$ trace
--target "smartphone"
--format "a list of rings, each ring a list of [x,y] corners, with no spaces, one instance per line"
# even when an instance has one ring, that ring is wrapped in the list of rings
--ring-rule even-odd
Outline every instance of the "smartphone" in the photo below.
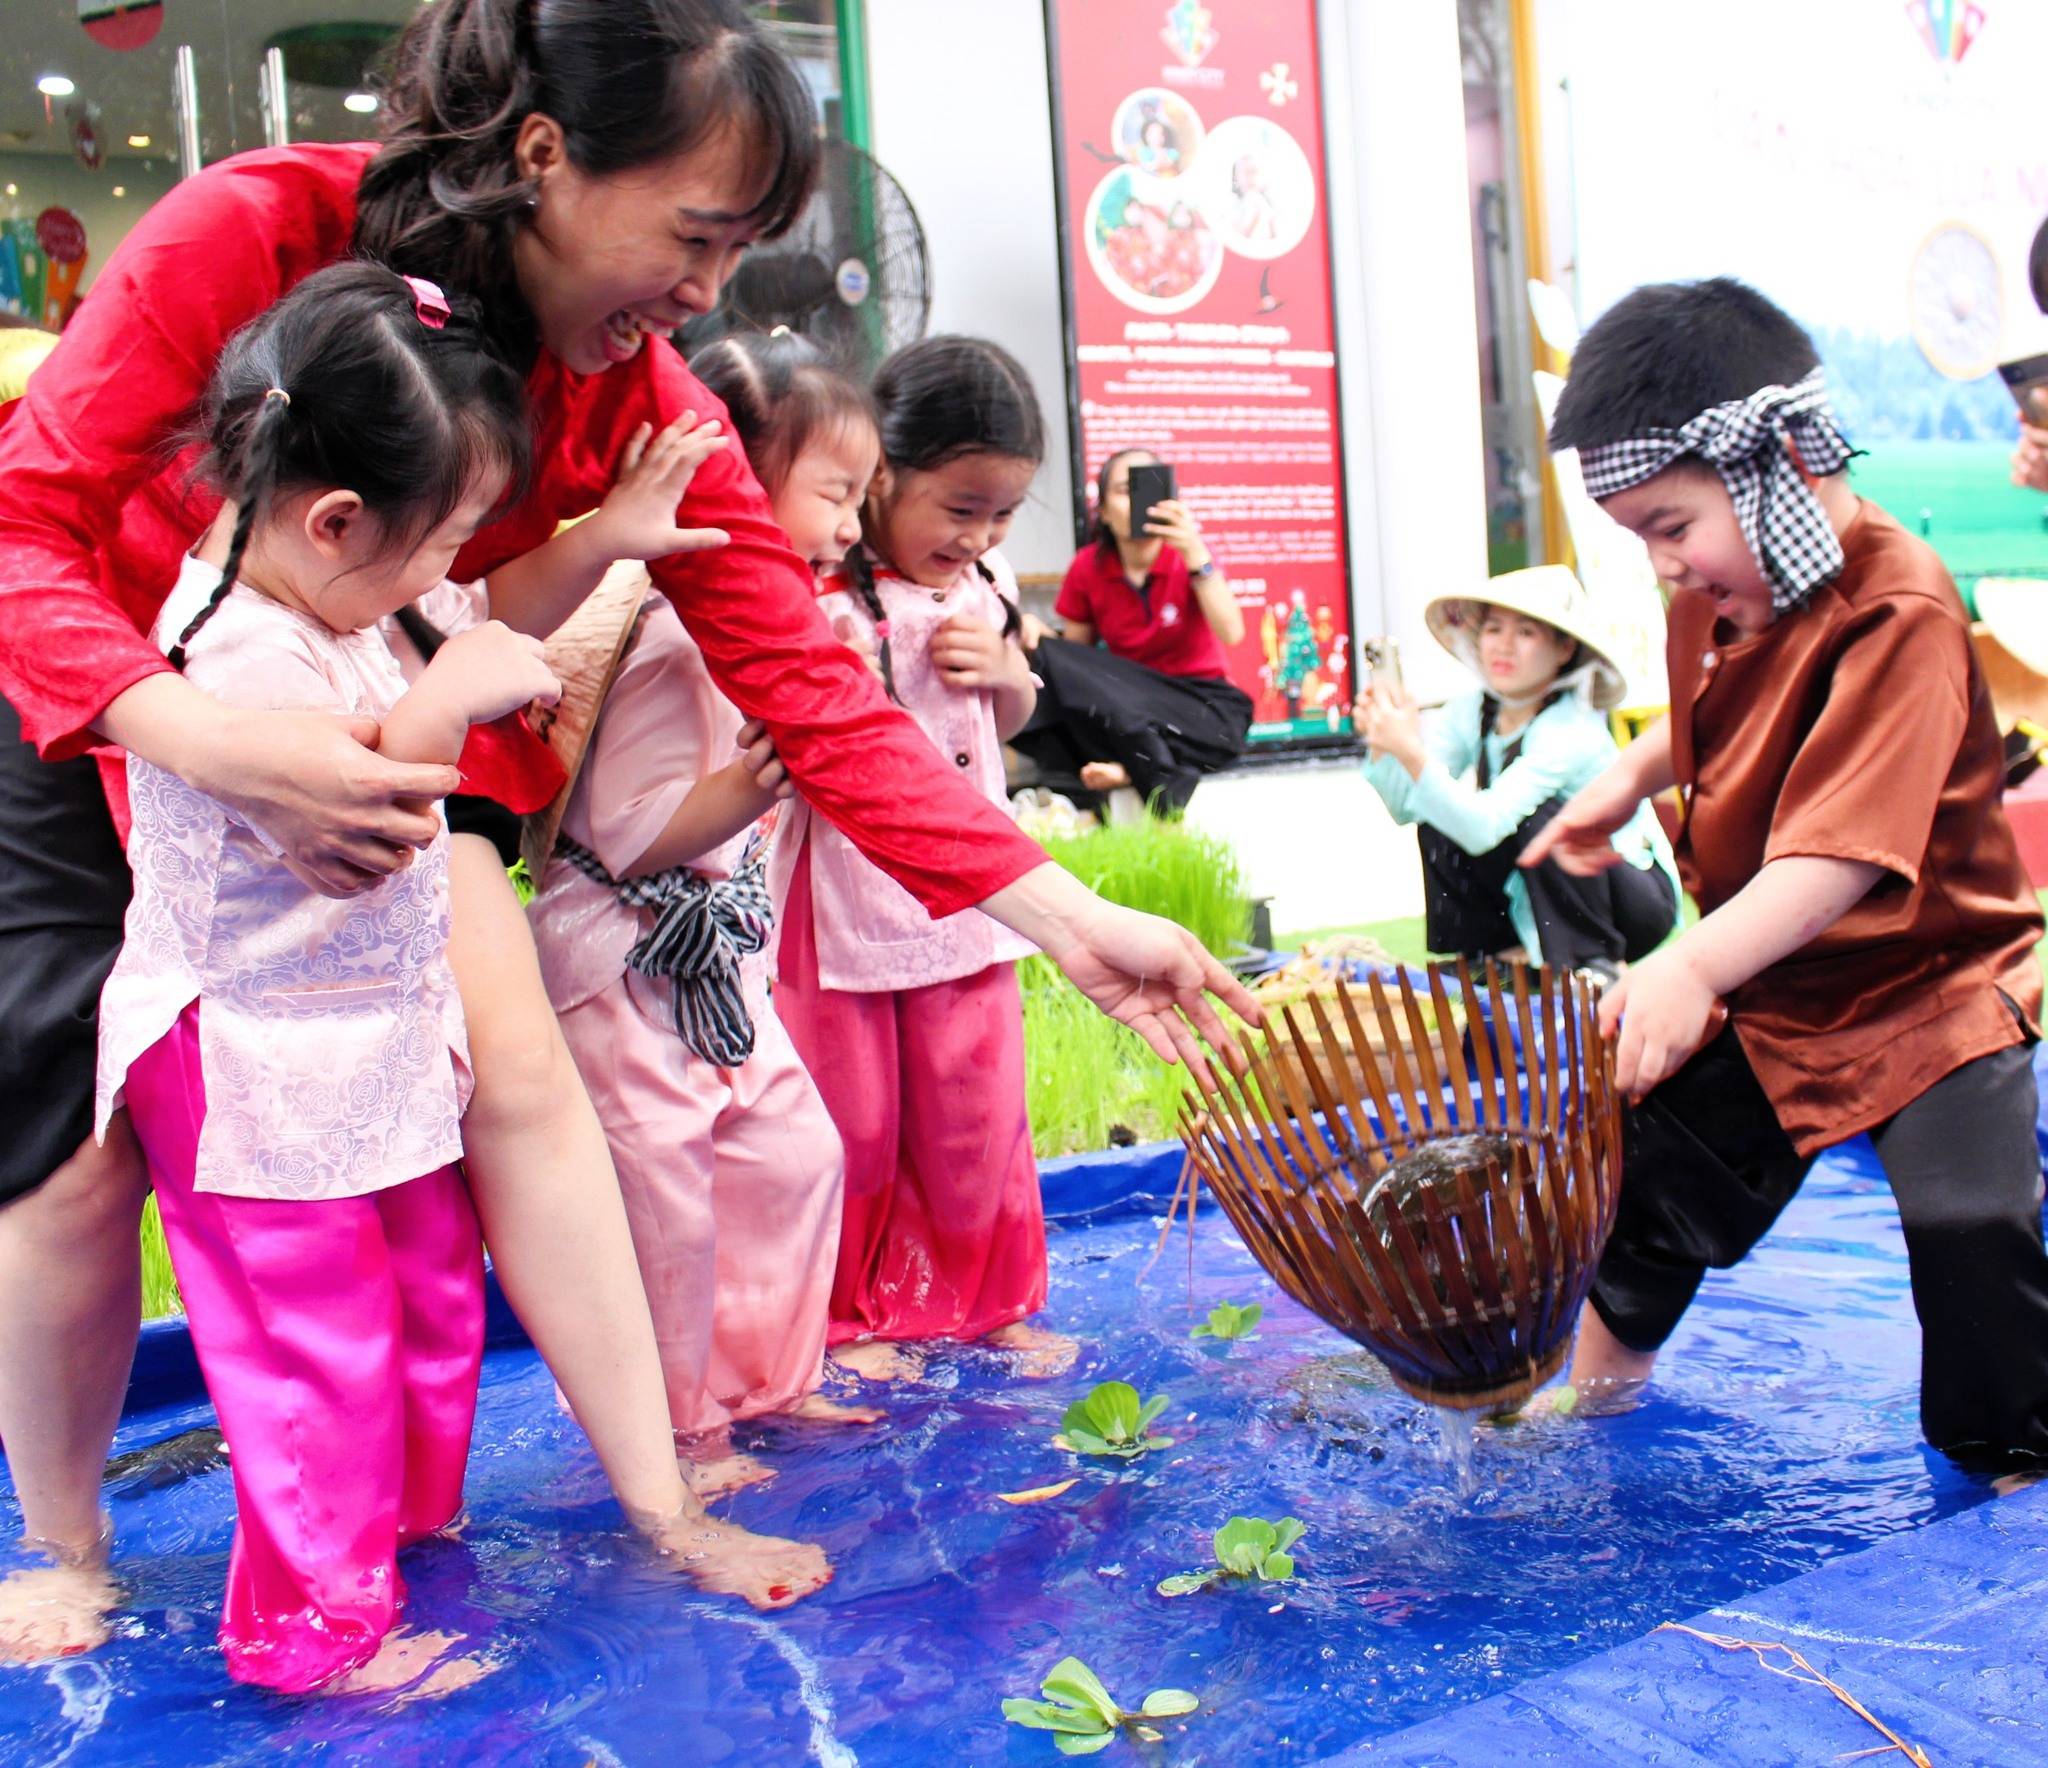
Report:
[[[1406,699],[1398,645],[1390,636],[1364,641],[1361,648],[1365,669],[1367,685],[1372,686],[1383,684],[1390,688],[1397,699]]]
[[[1999,372],[2026,422],[2037,427],[2048,428],[2048,353],[1999,364]]]
[[[1152,510],[1157,504],[1172,500],[1176,497],[1174,469],[1170,463],[1132,465],[1128,475],[1128,493],[1130,512],[1130,532],[1134,538],[1144,538]]]

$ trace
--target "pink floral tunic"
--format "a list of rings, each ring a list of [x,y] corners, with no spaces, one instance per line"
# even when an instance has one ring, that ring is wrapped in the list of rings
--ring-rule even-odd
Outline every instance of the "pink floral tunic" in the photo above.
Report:
[[[911,895],[863,857],[845,835],[796,800],[786,805],[770,874],[778,907],[785,901],[799,843],[808,838],[816,949],[821,986],[853,992],[884,992],[958,980],[1033,953],[1037,947],[974,908],[935,921]],[[970,564],[949,587],[935,591],[878,568],[877,589],[889,623],[891,670],[898,699],[949,763],[995,804],[1007,805],[1003,757],[990,692],[957,690],[943,681],[929,659],[936,628],[954,614],[966,611],[1001,631],[1005,609],[997,588],[1014,601],[1018,591],[1013,570],[993,551],[983,559],[997,580],[994,587]],[[879,648],[871,619],[851,592],[828,589],[819,606],[836,631],[843,616]]]
[[[198,1151],[196,1189],[242,1196],[302,1200],[361,1195],[422,1176],[461,1156],[459,1120],[469,1087],[466,1035],[446,950],[449,928],[446,830],[397,875],[349,900],[318,895],[283,866],[276,845],[245,819],[170,773],[130,757],[132,897],[124,947],[102,995],[95,1132],[103,1136],[131,1062],[168,1032],[186,1005],[198,999],[206,1114]],[[317,710],[383,719],[405,690],[398,666],[376,630],[342,634],[238,585],[191,643],[186,678],[225,704],[255,709]],[[166,650],[220,580],[213,569],[188,557],[152,635]]]

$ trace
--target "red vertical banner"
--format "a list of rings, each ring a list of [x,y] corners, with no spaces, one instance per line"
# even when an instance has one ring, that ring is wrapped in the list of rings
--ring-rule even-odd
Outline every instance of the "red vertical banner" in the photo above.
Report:
[[[1232,678],[1254,699],[1254,742],[1323,740],[1349,732],[1350,625],[1331,271],[1315,0],[1045,0],[1067,315],[1074,455],[1089,488],[1110,454],[1139,447],[1174,465],[1178,487],[1235,590],[1247,632],[1229,656]]]

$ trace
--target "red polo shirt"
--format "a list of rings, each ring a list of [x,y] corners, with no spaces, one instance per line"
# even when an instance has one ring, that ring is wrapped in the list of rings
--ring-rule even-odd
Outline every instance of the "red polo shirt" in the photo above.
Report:
[[[1077,555],[1066,574],[1054,610],[1064,620],[1088,623],[1113,655],[1169,675],[1222,679],[1228,674],[1224,651],[1196,598],[1187,562],[1172,546],[1162,546],[1142,594],[1130,586],[1116,548],[1090,544]]]
[[[347,257],[369,144],[311,144],[236,155],[173,187],[130,232],[0,431],[0,689],[45,759],[76,755],[94,742],[89,727],[112,698],[168,664],[144,635],[176,578],[180,558],[211,522],[219,499],[188,484],[189,453],[167,462],[165,450],[190,420],[227,338],[311,272]],[[1044,861],[1044,853],[938,755],[817,613],[811,571],[789,548],[739,447],[713,454],[697,471],[679,508],[680,525],[726,529],[727,547],[663,558],[649,569],[699,644],[716,683],[746,716],[763,719],[803,796],[937,916],[978,902]],[[660,427],[688,409],[722,418],[723,409],[672,349],[649,342],[630,363],[580,376],[544,351],[529,378],[537,471],[526,499],[464,547],[452,575],[474,579],[549,538],[559,521],[594,509],[611,486],[625,439],[644,421]]]

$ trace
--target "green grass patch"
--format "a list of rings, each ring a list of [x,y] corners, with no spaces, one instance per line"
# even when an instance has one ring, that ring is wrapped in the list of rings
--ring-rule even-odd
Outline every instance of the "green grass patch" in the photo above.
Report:
[[[182,1313],[182,1306],[175,1276],[172,1270],[155,1198],[146,1199],[141,1230],[143,1318],[149,1320]]]

